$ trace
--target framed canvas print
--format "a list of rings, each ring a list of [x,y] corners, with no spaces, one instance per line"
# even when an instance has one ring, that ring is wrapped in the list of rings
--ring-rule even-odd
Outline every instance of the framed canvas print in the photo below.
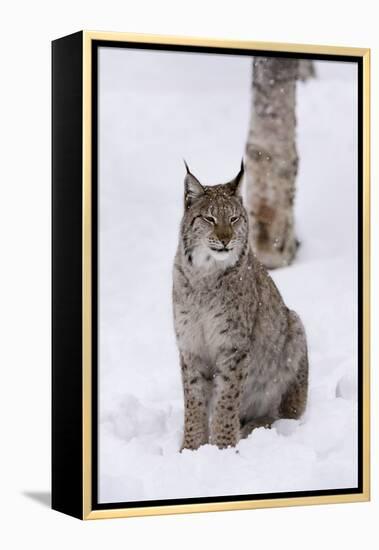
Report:
[[[53,144],[53,297],[52,508],[82,519],[360,501],[369,500],[369,49],[231,41],[84,31],[54,41],[52,50]]]

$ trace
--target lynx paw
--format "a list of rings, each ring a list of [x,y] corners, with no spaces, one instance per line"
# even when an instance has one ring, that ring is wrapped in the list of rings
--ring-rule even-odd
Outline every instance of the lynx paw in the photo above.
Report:
[[[180,453],[181,452],[185,449],[192,450],[196,450],[201,446],[207,443],[208,443],[207,438],[203,436],[204,437],[196,437],[186,436],[180,449]]]

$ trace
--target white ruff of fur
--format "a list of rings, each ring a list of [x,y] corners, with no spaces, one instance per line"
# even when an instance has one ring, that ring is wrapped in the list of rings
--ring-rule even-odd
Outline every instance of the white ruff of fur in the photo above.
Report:
[[[237,262],[238,258],[236,247],[228,251],[215,251],[204,245],[195,248],[192,254],[192,259],[194,267],[208,272],[221,269],[226,269],[232,266]]]

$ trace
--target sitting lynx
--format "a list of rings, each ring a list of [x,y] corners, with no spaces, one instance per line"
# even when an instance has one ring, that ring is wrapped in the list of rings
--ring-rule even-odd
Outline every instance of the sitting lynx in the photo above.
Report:
[[[268,426],[277,418],[299,418],[304,411],[307,398],[308,376],[307,343],[303,325],[295,312],[288,309],[272,279],[250,250],[248,242],[248,217],[240,195],[244,169],[242,164],[239,174],[229,183],[213,186],[203,186],[186,166],[184,210],[173,274],[173,298],[175,330],[180,354],[185,406],[185,419],[183,448],[195,449],[208,442],[222,448],[236,445],[241,437],[246,437],[255,427]]]

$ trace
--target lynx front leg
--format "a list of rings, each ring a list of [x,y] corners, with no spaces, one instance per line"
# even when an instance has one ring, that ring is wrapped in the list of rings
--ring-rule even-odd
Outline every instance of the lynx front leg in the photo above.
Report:
[[[181,354],[181,360],[182,376],[184,395],[185,414],[184,437],[182,449],[189,449],[194,450],[208,442],[208,410],[210,390],[210,382],[204,378],[203,373],[201,360],[192,354]]]
[[[225,448],[229,446],[235,446],[241,438],[240,429],[240,407],[243,383],[246,377],[246,353],[237,353],[232,351],[224,356],[218,363],[217,370],[214,381],[210,431],[210,442],[216,445],[220,448]]]

